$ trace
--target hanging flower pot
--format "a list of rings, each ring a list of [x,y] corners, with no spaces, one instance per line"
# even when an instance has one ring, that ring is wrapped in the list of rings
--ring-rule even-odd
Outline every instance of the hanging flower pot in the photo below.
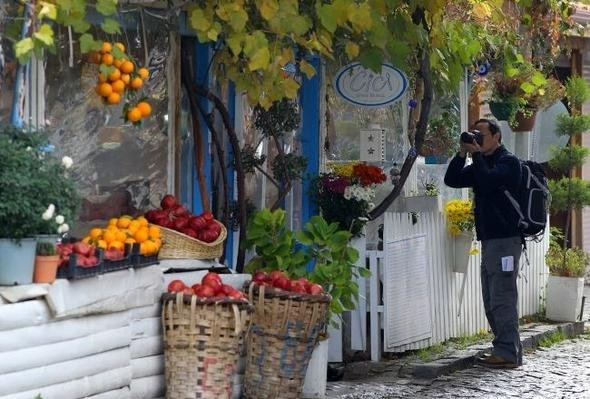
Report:
[[[453,237],[453,252],[454,258],[453,267],[453,271],[459,273],[466,273],[468,268],[472,242],[473,240],[473,232],[463,232]]]
[[[488,103],[490,111],[495,118],[500,121],[511,121],[517,111],[517,104],[514,102],[492,101]]]
[[[528,109],[524,111],[519,110],[516,114],[514,124],[511,129],[516,132],[523,131],[531,131],[534,126],[536,115],[536,111]]]

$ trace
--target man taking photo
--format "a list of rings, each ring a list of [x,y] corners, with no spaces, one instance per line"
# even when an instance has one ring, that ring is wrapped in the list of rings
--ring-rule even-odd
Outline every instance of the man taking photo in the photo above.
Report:
[[[486,119],[479,119],[473,127],[478,131],[470,134],[462,134],[460,151],[450,162],[444,180],[446,185],[453,188],[473,187],[475,207],[474,212],[477,239],[481,241],[482,254],[481,269],[482,296],[487,319],[494,335],[492,354],[478,359],[478,364],[492,368],[516,368],[522,364],[522,348],[518,328],[518,294],[516,281],[521,250],[521,234],[518,228],[518,215],[503,192],[505,188],[514,196],[518,192],[521,179],[521,170],[520,161],[501,144],[502,134],[496,122]],[[471,154],[473,161],[471,165],[465,166],[467,153]]]

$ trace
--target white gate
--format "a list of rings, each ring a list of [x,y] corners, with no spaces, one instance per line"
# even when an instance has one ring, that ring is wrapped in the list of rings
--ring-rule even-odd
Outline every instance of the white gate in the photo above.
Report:
[[[452,271],[452,239],[446,229],[445,216],[439,212],[418,214],[417,220],[414,224],[410,215],[406,213],[385,213],[383,242],[426,233],[426,251],[428,262],[432,335],[428,338],[389,349],[396,352],[427,347],[451,338],[475,334],[482,330],[489,330],[481,298],[481,289],[479,273],[480,254],[471,256],[468,270],[465,276],[466,283],[463,301],[459,308],[459,295],[464,275]],[[521,317],[539,312],[548,273],[544,259],[544,255],[548,247],[548,232],[540,243],[528,243],[529,266],[525,265],[525,255],[521,256],[520,273],[518,281],[519,295],[519,313]],[[367,301],[367,307],[370,314],[371,356],[374,361],[380,359],[382,344],[380,330],[383,326],[383,314],[390,310],[383,306],[382,284],[384,261],[383,251],[366,251],[366,256],[372,275],[369,281],[369,293],[366,298],[360,299]]]

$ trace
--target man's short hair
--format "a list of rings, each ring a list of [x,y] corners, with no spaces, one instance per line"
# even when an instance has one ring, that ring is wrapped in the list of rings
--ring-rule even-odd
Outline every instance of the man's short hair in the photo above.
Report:
[[[500,138],[499,142],[501,143],[502,139],[501,133],[502,134],[500,127],[496,121],[494,120],[489,119],[485,118],[481,118],[474,123],[474,127],[475,126],[480,123],[487,123],[491,134],[494,135],[498,133],[500,133]]]
[[[474,123],[474,126],[480,123],[487,123],[489,129],[492,134],[501,133],[501,131],[500,127],[496,121],[491,119],[481,118]]]

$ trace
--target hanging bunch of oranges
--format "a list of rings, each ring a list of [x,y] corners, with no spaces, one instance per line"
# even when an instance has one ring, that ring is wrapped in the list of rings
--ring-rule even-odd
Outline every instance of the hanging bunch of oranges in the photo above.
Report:
[[[100,51],[90,53],[88,58],[91,62],[99,65],[98,82],[97,81],[96,91],[104,100],[107,104],[114,105],[119,104],[126,95],[128,99],[133,99],[136,101],[126,102],[123,108],[123,118],[135,124],[150,115],[152,111],[151,105],[147,102],[145,98],[136,99],[140,90],[149,76],[149,72],[147,68],[143,67],[138,68],[131,58],[125,51],[125,47],[121,42],[112,43],[103,41]]]

